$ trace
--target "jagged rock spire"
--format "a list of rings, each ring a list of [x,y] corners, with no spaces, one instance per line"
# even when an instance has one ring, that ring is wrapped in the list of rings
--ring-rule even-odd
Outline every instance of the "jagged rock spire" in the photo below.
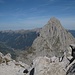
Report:
[[[35,49],[36,49],[36,53],[38,53],[41,55],[46,55],[51,56],[56,55],[57,56],[61,56],[61,53],[62,55],[65,50],[67,51],[67,48],[70,44],[75,42],[75,41],[72,35],[65,29],[64,28],[61,24],[59,20],[54,17],[52,17],[45,26],[41,29],[40,34],[40,36],[36,39],[35,40],[33,43],[32,47]],[[40,53],[39,52],[40,50]]]

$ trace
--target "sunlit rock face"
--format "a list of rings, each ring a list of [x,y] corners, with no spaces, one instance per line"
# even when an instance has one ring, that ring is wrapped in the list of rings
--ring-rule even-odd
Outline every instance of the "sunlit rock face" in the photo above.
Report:
[[[32,65],[32,69],[31,70],[34,70],[32,75],[66,75],[66,67],[69,61],[67,59],[65,59],[65,56],[64,59],[60,62],[57,57],[51,57],[51,58],[49,58],[45,56],[44,57],[38,57],[33,60],[33,65]],[[65,63],[65,62],[67,62]],[[66,64],[67,63],[67,64]],[[31,71],[30,72],[31,72]]]
[[[70,44],[75,42],[74,38],[68,31],[63,28],[59,20],[53,17],[52,17],[45,26],[41,29],[40,34],[40,36],[38,38],[37,37],[33,43],[32,47],[36,50],[35,53],[36,51],[36,55],[41,55],[52,56],[56,55],[54,56],[60,56],[58,57],[62,56],[64,51],[67,51]]]
[[[9,53],[4,56],[1,52],[0,55],[0,75],[24,75],[23,70],[29,66],[27,65],[26,64],[19,61],[19,62],[14,61],[16,60],[11,59],[11,55]]]

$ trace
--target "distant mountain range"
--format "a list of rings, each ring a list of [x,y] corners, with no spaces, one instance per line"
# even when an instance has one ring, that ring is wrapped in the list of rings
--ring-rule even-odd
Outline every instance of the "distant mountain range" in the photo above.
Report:
[[[5,45],[16,50],[19,49],[23,50],[27,47],[31,46],[34,40],[38,35],[38,32],[36,31],[29,30],[31,31],[27,30],[21,30],[17,31],[0,31],[0,42],[4,43]]]
[[[15,52],[19,50],[24,50],[32,45],[33,42],[35,38],[39,35],[39,30],[41,29],[35,29],[31,30],[18,30],[14,31],[10,30],[6,31],[0,31],[0,52],[2,52],[3,54],[12,53],[10,54],[14,57],[12,58],[15,58],[16,54]]]

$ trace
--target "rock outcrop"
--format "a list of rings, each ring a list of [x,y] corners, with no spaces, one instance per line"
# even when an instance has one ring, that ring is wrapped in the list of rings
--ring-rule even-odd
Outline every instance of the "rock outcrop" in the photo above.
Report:
[[[73,55],[71,54],[73,53],[72,51],[70,56],[73,56],[71,57],[73,58],[69,59],[66,54],[68,53],[64,52],[64,56],[60,58],[55,56],[49,58],[45,56],[44,57],[42,56],[43,57],[38,57],[33,60],[33,64],[32,64],[30,69],[28,70],[27,68],[25,71],[27,70],[28,73],[25,75],[75,75],[75,59]],[[73,49],[75,52],[75,45],[73,44],[70,45],[70,46],[73,52]],[[73,59],[73,60],[71,63],[70,61]]]
[[[25,71],[28,71],[24,74],[29,75],[75,75],[75,58],[72,54],[75,50],[75,44],[71,44],[70,47],[72,50],[71,55],[69,55],[73,57],[70,59],[69,60],[66,54],[68,53],[64,52],[64,54],[63,58],[61,58],[54,56],[49,58],[45,56],[44,57],[42,56],[43,57],[38,57],[33,60],[33,64],[32,64],[30,69],[26,69]],[[73,59],[73,60],[71,63],[70,61]],[[28,73],[27,74],[27,72],[28,72]]]
[[[75,75],[75,44],[71,44],[70,46],[72,49],[72,55],[71,53],[72,57],[70,64],[67,68],[67,72],[66,75]]]
[[[75,75],[75,58],[74,60],[71,64],[69,59],[68,61],[67,55],[66,57],[66,52],[64,52],[64,56],[60,58],[55,56],[48,58],[50,57],[42,56],[36,57],[31,64],[30,66],[29,64],[29,66],[19,61],[19,62],[14,61],[16,60],[11,59],[11,55],[9,53],[6,55],[4,56],[1,52],[0,55],[0,74],[3,75]],[[74,49],[74,45],[70,45],[73,46]]]
[[[58,57],[51,57],[51,58],[49,58],[45,56],[44,57],[38,57],[33,60],[33,63],[30,70],[27,71],[29,71],[29,73],[25,73],[26,75],[66,75],[67,67],[68,66],[69,62],[67,59],[65,59],[65,56],[61,62],[59,60]],[[65,62],[67,62],[65,63]],[[66,63],[68,63],[66,64]],[[26,69],[27,70],[27,69]]]
[[[9,53],[6,55],[4,56],[1,52],[0,55],[0,75],[24,75],[23,70],[29,66],[25,64],[19,61],[19,62],[14,61],[16,60],[11,59],[11,55]]]
[[[62,68],[64,67],[60,65],[62,65],[59,61],[57,62],[52,62],[52,60],[50,58],[46,57],[39,57],[35,59],[33,63],[34,65],[35,70],[34,75],[65,75],[66,73],[65,68]]]
[[[67,70],[66,75],[75,75],[75,58],[74,60],[67,68]]]

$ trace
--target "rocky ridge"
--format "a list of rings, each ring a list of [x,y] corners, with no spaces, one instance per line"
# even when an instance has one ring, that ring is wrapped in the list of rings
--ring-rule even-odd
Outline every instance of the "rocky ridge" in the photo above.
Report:
[[[68,60],[64,58],[62,62],[60,62],[58,58],[54,56],[54,57],[49,58],[45,56],[43,57],[38,57],[33,60],[32,64],[28,66],[28,65],[19,61],[19,62],[14,61],[16,60],[11,59],[11,55],[9,54],[8,54],[4,56],[1,52],[0,54],[0,74],[3,75],[66,75],[66,68],[67,70],[66,66],[70,63],[69,62]]]
[[[3,75],[75,75],[74,69],[75,69],[74,65],[75,67],[75,59],[71,64],[70,61],[67,57],[65,51],[64,53],[64,57],[62,58],[63,57],[59,58],[55,56],[48,58],[50,57],[44,56],[39,56],[35,58],[31,64],[31,65],[28,66],[27,64],[20,62],[22,61],[16,62],[15,60],[11,59],[11,55],[9,53],[6,55],[4,56],[1,52],[0,55],[0,74]],[[74,48],[74,45],[73,46]]]
[[[28,67],[28,65],[25,65],[27,64],[20,62],[22,61],[17,62],[11,58],[11,55],[9,53],[4,56],[0,51],[0,75],[24,75],[23,72],[24,69]]]

